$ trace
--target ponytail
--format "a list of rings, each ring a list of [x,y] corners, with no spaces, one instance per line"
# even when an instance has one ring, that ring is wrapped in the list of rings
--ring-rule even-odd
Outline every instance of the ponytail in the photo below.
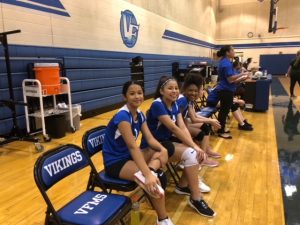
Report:
[[[229,52],[232,48],[232,46],[230,45],[226,45],[224,46],[218,51],[217,52],[217,56],[220,57],[225,57],[227,52]]]

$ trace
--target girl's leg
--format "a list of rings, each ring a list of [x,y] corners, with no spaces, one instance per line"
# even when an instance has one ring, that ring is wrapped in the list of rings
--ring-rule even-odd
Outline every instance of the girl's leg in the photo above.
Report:
[[[158,152],[156,152],[150,149],[143,150],[143,154],[146,162],[149,162],[148,166],[154,169],[157,169],[161,167],[161,160],[166,162],[167,158],[165,159],[164,153]],[[139,171],[139,170],[135,162],[131,160],[126,163],[122,168],[119,175],[120,178],[123,179],[134,181],[135,180],[134,175],[135,173]],[[157,214],[159,220],[165,219],[169,216],[167,216],[167,212],[165,206],[165,197],[159,198],[160,199],[152,198],[150,195],[149,197]],[[167,152],[166,155],[167,157]]]
[[[198,167],[199,167],[197,158],[195,150],[184,145],[178,143],[174,143],[175,147],[175,151],[174,155],[169,160],[181,161],[184,165],[184,170],[181,178],[179,182],[179,187],[176,187],[176,193],[178,189],[182,193],[186,194],[190,194],[189,205],[202,215],[210,217],[214,217],[216,214],[207,204],[202,198],[202,195],[199,188]]]
[[[201,129],[202,125],[203,127],[203,123],[196,123],[194,124],[187,124],[187,127],[190,133],[193,138],[196,138],[202,130]],[[205,135],[204,133],[202,138],[198,137],[202,140],[196,140],[201,143],[200,144],[201,150],[202,148],[205,152],[209,144],[209,135]]]
[[[218,131],[221,136],[222,137],[227,138],[231,137],[229,135],[225,135],[224,133],[225,131],[226,119],[229,113],[231,107],[233,103],[233,92],[227,91],[221,91],[218,93],[220,100],[220,110],[218,115],[218,119],[221,125],[221,129]]]
[[[294,95],[294,88],[297,81],[296,77],[294,76],[296,75],[291,74],[290,79],[290,96],[293,97]]]
[[[213,152],[212,151],[209,146],[210,140],[210,134],[209,136],[210,131],[210,127],[206,124],[201,123],[198,123],[194,124],[188,124],[188,129],[191,134],[192,137],[196,138],[196,142],[199,142],[200,147],[210,156],[217,158],[218,158],[222,157],[218,154]],[[211,167],[215,167],[219,165],[220,164],[216,161],[211,160],[209,159],[205,159],[201,164],[201,165]]]
[[[245,120],[242,114],[238,108],[236,111],[232,112],[233,116],[242,127],[244,124],[244,120]]]
[[[200,200],[202,197],[201,193],[199,189],[199,183],[198,172],[199,164],[194,165],[186,167],[184,167],[183,173],[180,179],[179,183],[179,187],[189,187],[191,194],[191,198],[194,200]],[[186,145],[178,143],[174,143],[175,147],[175,151],[174,155],[170,158],[170,161],[181,161],[183,153],[185,152],[188,147]]]

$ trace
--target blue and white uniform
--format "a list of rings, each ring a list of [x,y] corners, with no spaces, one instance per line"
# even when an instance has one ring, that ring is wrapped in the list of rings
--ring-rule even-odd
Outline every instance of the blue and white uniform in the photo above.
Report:
[[[153,136],[160,142],[169,140],[172,136],[173,135],[171,131],[160,122],[158,118],[161,116],[166,115],[170,116],[170,117],[175,124],[177,121],[177,117],[180,112],[179,108],[176,102],[172,105],[172,109],[170,111],[160,97],[158,98],[153,101],[153,102],[148,112],[147,117],[147,123],[150,130]],[[142,149],[148,146],[146,141],[143,137],[141,144]]]
[[[137,112],[137,119],[135,122],[127,106],[128,105],[124,105],[118,112],[110,121],[107,127],[103,147],[103,155],[105,168],[117,162],[122,160],[131,159],[131,156],[128,148],[117,126],[123,121],[127,121],[131,126],[132,132],[136,140],[140,132],[142,125],[146,120],[144,115],[139,109]]]
[[[209,91],[209,93],[207,98],[207,102],[208,106],[213,107],[215,107],[218,103],[220,99],[219,100],[218,91],[220,90],[218,86],[217,86],[213,88]]]
[[[234,83],[228,83],[230,82],[226,79],[236,74],[234,70],[233,66],[229,59],[226,57],[225,57],[220,60],[218,70],[219,81],[218,84],[220,90],[224,90],[234,92],[236,89],[236,84]]]
[[[189,101],[184,95],[180,94],[176,102],[183,116],[183,118],[188,118],[188,112],[189,106],[194,104],[193,101]]]

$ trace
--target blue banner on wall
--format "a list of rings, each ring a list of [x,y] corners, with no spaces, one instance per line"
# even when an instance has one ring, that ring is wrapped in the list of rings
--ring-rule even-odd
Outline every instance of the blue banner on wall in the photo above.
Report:
[[[12,5],[14,5],[22,7],[40,11],[49,13],[56,14],[62,16],[70,17],[69,13],[66,10],[60,1],[61,0],[21,0],[23,1],[17,0],[1,0],[1,2]]]

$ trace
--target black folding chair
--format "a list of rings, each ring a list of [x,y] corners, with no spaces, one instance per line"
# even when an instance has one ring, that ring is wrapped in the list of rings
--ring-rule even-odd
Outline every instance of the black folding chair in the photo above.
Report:
[[[34,166],[34,179],[47,205],[45,224],[56,224],[61,225],[65,224],[88,225],[113,225],[119,222],[123,225],[125,225],[123,218],[131,210],[131,202],[128,197],[114,194],[109,194],[106,192],[100,192],[89,189],[82,192],[57,211],[54,206],[47,193],[48,190],[54,185],[66,177],[84,168],[89,167],[93,170],[86,155],[83,152],[81,148],[75,145],[68,144],[51,150],[40,156]],[[94,179],[98,179],[96,175]]]

